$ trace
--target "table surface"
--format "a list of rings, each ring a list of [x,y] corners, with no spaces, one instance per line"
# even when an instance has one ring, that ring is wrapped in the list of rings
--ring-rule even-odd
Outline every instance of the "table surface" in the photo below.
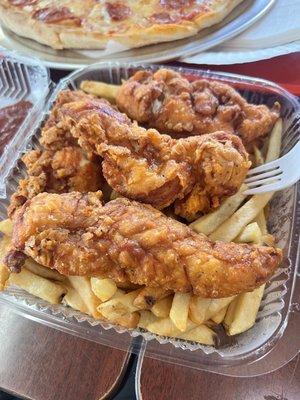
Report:
[[[135,399],[134,381],[136,381],[137,397],[145,400],[160,399],[185,400],[189,399],[234,400],[298,400],[300,396],[300,368],[299,355],[277,371],[256,378],[233,378],[164,363],[147,357],[147,351],[138,364],[140,368],[136,369],[137,359],[128,352],[119,351],[60,332],[24,318],[1,306],[0,311],[0,386],[3,390],[14,394],[19,397],[37,400],[83,400],[96,400],[104,398],[127,399]],[[218,66],[214,69],[246,74],[273,80],[289,89],[296,95],[300,95],[300,53],[281,57],[262,62],[233,66]],[[52,79],[57,80],[67,73],[62,71],[52,71]]]

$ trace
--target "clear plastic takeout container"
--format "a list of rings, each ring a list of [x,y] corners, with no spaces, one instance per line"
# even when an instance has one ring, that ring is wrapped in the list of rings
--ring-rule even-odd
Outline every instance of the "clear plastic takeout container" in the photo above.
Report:
[[[299,304],[300,287],[298,266],[299,262],[300,194],[299,187],[295,186],[276,194],[271,204],[269,218],[269,229],[276,237],[278,245],[284,249],[284,260],[279,270],[267,286],[255,326],[243,334],[221,341],[218,347],[205,346],[177,339],[161,337],[139,329],[130,330],[94,319],[63,305],[51,305],[17,288],[10,288],[0,294],[0,302],[10,306],[14,311],[39,322],[82,338],[120,349],[131,349],[135,354],[147,350],[147,356],[191,367],[234,376],[251,376],[265,373],[278,368],[295,356],[299,350],[300,339],[296,332],[300,326]],[[30,114],[13,141],[7,146],[6,155],[9,163],[3,176],[2,169],[0,179],[5,180],[5,184],[0,201],[0,219],[6,218],[6,209],[11,195],[16,189],[18,180],[26,175],[20,159],[25,149],[38,147],[38,139],[41,125],[47,117],[59,91],[66,88],[77,89],[82,80],[99,80],[109,83],[120,84],[122,79],[126,79],[140,68],[157,69],[161,66],[108,63],[99,63],[79,70],[60,81],[57,86],[53,87],[49,96],[47,91],[42,91],[41,102],[44,108]],[[214,79],[226,82],[233,86],[250,102],[258,104],[262,103],[271,106],[276,101],[281,102],[284,131],[282,154],[286,153],[298,140],[300,127],[299,104],[296,98],[278,86],[270,82],[243,76],[186,68],[167,67],[181,71],[190,79],[202,78]]]

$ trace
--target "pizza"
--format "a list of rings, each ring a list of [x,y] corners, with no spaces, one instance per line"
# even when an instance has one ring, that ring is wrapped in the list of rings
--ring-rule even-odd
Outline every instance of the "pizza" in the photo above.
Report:
[[[108,41],[112,40],[129,47],[138,47],[150,44],[175,40],[191,36],[203,29],[219,22],[227,16],[242,0],[112,0],[106,1],[100,0],[0,0],[0,22],[6,27],[18,35],[30,38],[56,49],[70,48],[93,49],[105,48]]]

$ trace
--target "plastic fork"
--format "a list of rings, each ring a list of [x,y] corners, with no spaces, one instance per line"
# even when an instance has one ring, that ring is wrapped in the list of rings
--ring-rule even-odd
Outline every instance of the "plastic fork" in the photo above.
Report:
[[[285,155],[278,159],[250,170],[249,171],[245,182],[249,188],[243,194],[250,195],[258,194],[275,191],[278,191],[293,185],[295,183],[300,179],[300,141]]]

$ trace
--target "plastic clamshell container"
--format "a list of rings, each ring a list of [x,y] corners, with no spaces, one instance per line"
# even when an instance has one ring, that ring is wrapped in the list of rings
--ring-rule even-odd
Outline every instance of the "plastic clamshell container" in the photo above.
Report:
[[[17,160],[27,137],[29,137],[33,127],[33,123],[41,113],[44,107],[46,98],[49,91],[50,80],[48,70],[37,60],[24,58],[12,52],[8,52],[0,49],[0,109],[13,105],[23,100],[31,102],[32,106],[19,128],[9,139],[0,157],[0,195],[5,195],[5,181],[12,166]]]
[[[16,312],[47,325],[80,337],[119,349],[127,349],[130,345],[133,352],[142,354],[147,348],[147,356],[191,367],[234,376],[250,376],[262,374],[278,368],[283,365],[296,355],[300,346],[300,338],[296,333],[300,326],[299,304],[300,292],[299,273],[297,269],[299,262],[300,194],[299,185],[294,186],[276,194],[271,203],[269,218],[269,229],[275,235],[278,245],[284,249],[284,260],[279,270],[267,286],[255,326],[247,332],[233,337],[222,343],[216,348],[163,337],[138,329],[131,330],[92,318],[62,305],[51,305],[17,288],[10,288],[0,294],[0,302],[11,306]],[[299,104],[296,98],[278,86],[270,82],[237,75],[213,72],[187,68],[168,67],[179,71],[190,79],[204,78],[218,80],[228,83],[237,89],[249,102],[271,106],[277,101],[281,102],[284,131],[282,154],[286,153],[300,137],[300,127]],[[77,89],[82,80],[96,80],[120,85],[122,79],[128,79],[138,68],[157,70],[160,66],[108,63],[98,63],[77,71],[61,81],[54,89],[43,111],[32,122],[33,129],[23,134],[24,143],[12,149],[15,160],[19,160],[25,147],[38,147],[39,127],[47,117],[59,91],[66,88]],[[11,195],[16,189],[18,180],[26,174],[20,161],[6,179],[6,194],[0,202],[0,215],[2,219],[6,218],[6,209]],[[284,351],[277,353],[276,348],[284,346]]]

